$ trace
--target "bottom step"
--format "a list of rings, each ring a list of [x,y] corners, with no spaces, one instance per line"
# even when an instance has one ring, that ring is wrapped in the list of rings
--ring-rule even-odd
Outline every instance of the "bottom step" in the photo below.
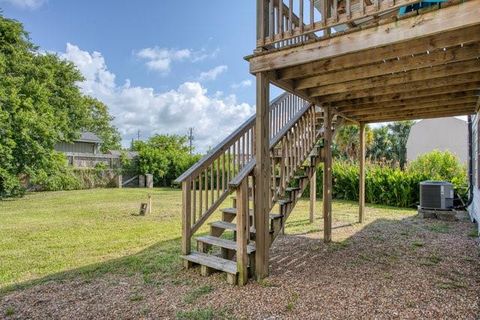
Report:
[[[209,267],[213,269],[225,272],[230,274],[237,275],[237,266],[236,262],[215,256],[202,253],[198,252],[192,252],[191,254],[182,256],[182,258],[186,260],[191,262]]]

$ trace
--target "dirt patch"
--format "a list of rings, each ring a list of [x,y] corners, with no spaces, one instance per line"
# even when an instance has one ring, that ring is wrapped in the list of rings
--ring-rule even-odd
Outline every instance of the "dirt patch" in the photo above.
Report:
[[[181,272],[177,278],[151,277],[147,283],[141,275],[122,276],[110,274],[91,279],[78,279],[51,282],[11,293],[0,299],[0,316],[9,319],[130,319],[134,318],[155,319],[203,319],[226,318],[253,319],[308,319],[331,318],[338,319],[387,318],[477,319],[480,312],[480,268],[479,245],[470,235],[472,226],[469,222],[440,222],[409,217],[401,220],[378,219],[362,227],[356,225],[336,226],[333,243],[327,245],[322,242],[320,233],[286,235],[277,239],[271,251],[270,277],[259,283],[251,282],[245,287],[230,287],[220,273],[203,279],[195,269]]]

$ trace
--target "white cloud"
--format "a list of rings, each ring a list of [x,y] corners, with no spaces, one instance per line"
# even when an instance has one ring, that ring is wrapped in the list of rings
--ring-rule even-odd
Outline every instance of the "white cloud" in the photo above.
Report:
[[[0,2],[4,2],[9,3],[15,6],[22,8],[31,9],[35,9],[41,6],[48,1],[46,0],[1,0]]]
[[[231,86],[233,90],[234,89],[237,89],[249,87],[252,85],[252,80],[248,79],[247,79],[237,83],[236,83]]]
[[[83,51],[77,46],[67,43],[66,52],[60,56],[73,62],[79,68],[86,80],[79,84],[84,92],[100,100],[109,106],[111,114],[115,117],[114,123],[122,135],[124,145],[128,146],[132,138],[136,137],[137,131],[140,130],[142,137],[147,137],[156,133],[186,134],[188,128],[193,126],[195,130],[195,144],[199,151],[206,151],[208,147],[212,147],[236,128],[254,112],[253,106],[245,103],[238,103],[234,95],[227,96],[219,92],[209,96],[206,88],[197,82],[185,82],[176,89],[164,92],[157,92],[152,88],[133,86],[128,79],[123,86],[117,85],[115,79],[115,74],[109,71],[101,53]]]
[[[210,58],[217,57],[218,49],[210,53],[205,48],[199,51],[195,51],[188,49],[173,49],[154,47],[149,48],[145,48],[136,53],[136,56],[141,59],[146,61],[147,67],[151,70],[159,72],[162,74],[168,74],[171,69],[172,62],[178,62],[187,60],[193,62],[198,62]]]
[[[228,70],[228,67],[225,65],[221,65],[205,72],[202,72],[199,77],[199,81],[205,81],[216,80],[217,77]]]

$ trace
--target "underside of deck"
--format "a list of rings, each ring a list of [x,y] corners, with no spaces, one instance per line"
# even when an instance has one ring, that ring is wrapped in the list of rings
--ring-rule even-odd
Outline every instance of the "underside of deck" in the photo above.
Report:
[[[329,108],[332,112],[353,122],[364,123],[465,115],[472,114],[479,108],[480,75],[480,0],[472,0],[464,3],[452,4],[445,8],[431,10],[418,15],[409,16],[351,32],[333,34],[327,38],[278,50],[259,50],[249,59],[252,74],[267,73],[270,82],[312,102]]]

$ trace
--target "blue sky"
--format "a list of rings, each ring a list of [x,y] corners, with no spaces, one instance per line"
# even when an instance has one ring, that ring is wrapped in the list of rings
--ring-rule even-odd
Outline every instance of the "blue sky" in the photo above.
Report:
[[[139,129],[143,138],[155,133],[171,133],[184,134],[190,126],[195,128],[197,150],[202,151],[218,142],[254,112],[254,78],[248,73],[248,63],[242,58],[251,53],[255,46],[255,1],[237,1],[215,0],[204,1],[144,0],[129,1],[97,0],[0,0],[0,6],[5,16],[22,22],[34,41],[42,50],[54,52],[75,63],[87,79],[80,86],[83,91],[103,101],[109,106],[126,145]]]

